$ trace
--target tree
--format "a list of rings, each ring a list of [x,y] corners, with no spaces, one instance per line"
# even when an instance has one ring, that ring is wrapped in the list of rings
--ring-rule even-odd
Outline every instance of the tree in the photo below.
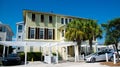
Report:
[[[85,38],[85,33],[83,31],[84,25],[83,27],[84,23],[83,19],[76,19],[74,20],[67,25],[66,28],[65,38],[70,41],[76,41],[78,46],[79,46],[79,50],[80,50],[79,54],[81,54],[81,43]]]
[[[102,30],[100,26],[98,25],[96,21],[92,20],[87,20],[85,29],[84,33],[85,31],[87,38],[89,41],[90,49],[90,53],[92,53],[93,49],[92,48],[93,40],[96,40],[96,38],[102,38]]]
[[[106,35],[105,44],[109,45],[110,44],[114,44],[112,45],[116,47],[113,48],[117,51],[117,60],[119,61],[118,47],[118,43],[120,42],[120,18],[115,18],[117,19],[114,19],[110,21],[109,20],[107,24],[102,24],[102,25],[106,31]]]

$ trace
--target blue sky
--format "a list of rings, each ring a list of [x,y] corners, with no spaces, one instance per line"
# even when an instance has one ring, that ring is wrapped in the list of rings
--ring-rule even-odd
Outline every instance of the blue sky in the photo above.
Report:
[[[49,12],[53,11],[51,12],[58,14],[62,14],[74,16],[79,17],[93,19],[98,20],[98,22],[99,24],[104,23],[108,22],[107,21],[117,17],[120,17],[120,0],[0,0],[0,21],[5,24],[9,24],[11,26],[14,33],[15,35],[16,33],[16,22],[24,21],[23,20],[23,16],[22,12],[25,8],[26,9],[32,10],[45,12]],[[103,35],[103,39],[97,41],[99,41],[99,43],[103,43],[104,41],[104,37]]]

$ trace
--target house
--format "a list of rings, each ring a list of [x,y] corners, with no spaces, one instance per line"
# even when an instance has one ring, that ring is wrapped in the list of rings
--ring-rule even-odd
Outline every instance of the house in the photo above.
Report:
[[[65,41],[65,28],[64,26],[66,25],[74,19],[85,19],[83,18],[76,17],[64,15],[51,13],[52,12],[48,13],[44,12],[40,12],[28,10],[24,10],[23,12],[23,16],[24,20],[23,22],[19,22],[15,25],[17,25],[17,33],[16,38],[17,36],[17,41],[25,41],[38,42],[42,41],[47,42],[58,42]],[[66,51],[70,57],[74,56],[74,46],[70,46],[66,47],[62,47],[58,48],[59,50],[60,55],[64,58],[66,55]],[[28,50],[26,51],[31,52],[35,52],[33,51],[38,52],[42,51],[44,50],[40,47],[28,47]],[[21,51],[23,51],[24,48],[19,47],[17,48],[19,53],[20,50]],[[53,53],[54,51],[54,46],[52,49]],[[48,50],[46,47],[46,51]],[[47,53],[49,52],[44,52]],[[87,20],[86,18],[85,20]]]
[[[0,41],[12,41],[12,36],[14,35],[12,31],[12,30],[9,25],[1,23],[0,24]]]
[[[12,41],[12,36],[14,35],[12,30],[10,26],[6,24],[3,24],[1,21],[0,23],[0,41]],[[0,56],[2,56],[2,53],[5,55],[6,54],[2,52],[2,51],[6,51],[4,49],[0,49]],[[7,55],[9,53],[7,49]],[[8,48],[9,50],[9,47],[5,47]]]

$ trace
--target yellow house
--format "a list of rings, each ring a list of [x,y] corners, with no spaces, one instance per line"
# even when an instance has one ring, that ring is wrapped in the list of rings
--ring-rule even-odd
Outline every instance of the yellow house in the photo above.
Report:
[[[47,12],[48,13],[44,12],[40,12],[28,10],[24,10],[23,13],[24,22],[22,23],[21,22],[17,24],[18,32],[17,34],[19,34],[20,33],[21,29],[20,24],[25,24],[24,25],[24,29],[22,29],[24,34],[21,34],[22,41],[35,41],[33,42],[37,41],[52,42],[50,41],[54,42],[58,42],[65,41],[65,37],[64,39],[65,34],[65,30],[64,26],[70,22],[74,19],[84,19],[82,18],[76,17],[64,15],[56,14],[49,12],[51,13]],[[66,53],[67,52],[69,56],[74,56],[74,46],[70,46],[68,47],[62,47],[58,48],[59,50],[60,55],[63,57],[64,60]],[[28,51],[38,51],[36,52],[42,51],[42,48],[38,47],[30,47],[29,46]],[[54,51],[54,46],[52,49],[53,53]],[[20,38],[20,35],[17,35],[17,37]],[[48,50],[46,47],[46,51]],[[21,39],[16,39],[19,40]],[[19,30],[20,28],[20,31]]]

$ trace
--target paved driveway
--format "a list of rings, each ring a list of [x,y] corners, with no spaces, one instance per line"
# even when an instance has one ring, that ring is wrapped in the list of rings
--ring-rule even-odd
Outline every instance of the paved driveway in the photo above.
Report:
[[[29,62],[26,66],[24,65],[10,66],[8,67],[108,67],[110,66],[101,65],[98,63],[92,63],[78,62],[67,62],[55,64],[48,64],[41,62]],[[5,66],[0,66],[3,67],[7,67]]]

